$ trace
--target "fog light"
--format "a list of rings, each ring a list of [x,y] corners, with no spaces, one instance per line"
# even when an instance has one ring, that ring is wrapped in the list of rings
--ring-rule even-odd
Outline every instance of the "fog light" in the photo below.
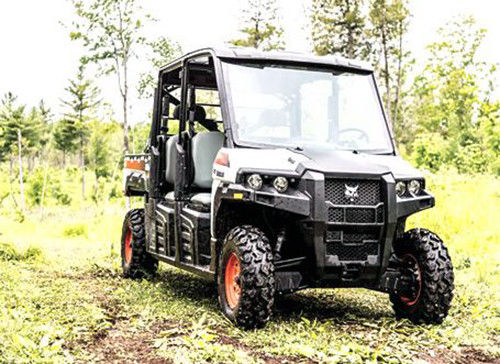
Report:
[[[406,184],[404,181],[400,181],[396,183],[395,188],[397,195],[400,197],[404,196],[404,195],[406,192]]]
[[[421,190],[421,183],[417,180],[411,180],[408,185],[408,189],[411,195],[416,196],[420,194]]]
[[[274,187],[278,192],[283,193],[288,189],[288,181],[285,177],[279,176],[274,179],[273,184]]]
[[[252,174],[247,178],[247,182],[250,187],[255,190],[260,190],[262,187],[263,182],[262,177],[258,174]]]

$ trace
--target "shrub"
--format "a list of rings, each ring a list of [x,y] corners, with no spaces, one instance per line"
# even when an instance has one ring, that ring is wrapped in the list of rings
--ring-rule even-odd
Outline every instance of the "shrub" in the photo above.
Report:
[[[64,227],[62,231],[62,235],[68,237],[74,237],[81,236],[88,237],[88,229],[87,225],[80,223],[79,224],[75,224],[68,226]]]
[[[24,252],[20,252],[13,244],[9,243],[0,243],[0,260],[9,261],[32,261],[40,259],[43,255],[41,249],[37,248],[38,247],[29,246]]]
[[[436,133],[423,133],[415,141],[411,157],[418,167],[422,167],[434,172],[438,171],[445,161],[445,148],[444,146],[446,143],[442,136]]]

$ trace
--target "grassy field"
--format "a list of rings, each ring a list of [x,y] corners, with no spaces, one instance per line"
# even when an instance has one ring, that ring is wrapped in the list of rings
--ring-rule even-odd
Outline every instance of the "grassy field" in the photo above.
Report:
[[[411,218],[409,225],[427,227],[440,234],[449,247],[456,273],[456,293],[450,315],[441,326],[416,326],[407,321],[395,321],[387,296],[361,289],[340,290],[308,290],[278,299],[273,319],[265,329],[247,332],[234,328],[219,311],[215,292],[210,284],[192,275],[161,265],[159,276],[152,281],[134,281],[120,277],[119,238],[124,207],[115,202],[104,208],[84,204],[78,207],[51,207],[41,220],[38,212],[24,216],[3,208],[0,218],[0,362],[76,362],[89,361],[118,362],[223,362],[240,363],[263,362],[416,362],[500,362],[499,336],[500,180],[490,176],[459,176],[450,173],[429,178],[430,189],[437,195],[437,207]]]

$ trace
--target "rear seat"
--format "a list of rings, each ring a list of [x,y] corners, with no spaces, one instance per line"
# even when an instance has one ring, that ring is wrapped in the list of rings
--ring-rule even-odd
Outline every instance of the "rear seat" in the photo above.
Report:
[[[202,132],[195,135],[191,141],[191,155],[194,167],[194,177],[191,185],[197,189],[210,191],[212,183],[212,175],[213,163],[219,150],[222,148],[224,141],[224,134],[217,131],[212,131],[208,132]],[[168,163],[166,167],[166,181],[173,185],[175,181],[175,172],[177,157],[176,144],[178,139],[177,135],[168,138],[166,149]],[[193,194],[190,198],[193,208],[202,211],[209,211],[211,202],[211,192],[200,192]],[[174,192],[172,191],[165,196],[166,202],[174,202]]]

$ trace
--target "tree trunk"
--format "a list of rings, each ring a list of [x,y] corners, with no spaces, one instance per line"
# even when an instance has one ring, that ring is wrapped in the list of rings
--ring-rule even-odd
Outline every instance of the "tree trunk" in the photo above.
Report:
[[[80,161],[81,173],[82,193],[82,197],[85,198],[85,164],[83,150],[83,135],[81,135],[80,138]]]
[[[124,81],[124,86],[122,95],[123,99],[123,112],[124,144],[124,153],[127,154],[129,150],[129,146],[128,125],[128,112],[127,108],[128,104],[128,70],[127,65],[128,59],[125,57],[123,61]]]
[[[44,173],[44,179],[42,189],[42,194],[40,204],[40,216],[42,220],[43,218],[43,211],[45,194],[47,182],[48,172],[48,163],[46,160],[45,164]]]
[[[20,128],[19,130],[18,128],[18,145],[19,165],[19,177],[20,185],[21,203],[22,211],[25,212],[25,201],[24,190],[23,179],[22,158],[22,154],[21,137],[22,137]]]
[[[399,31],[398,38],[399,36],[398,53],[398,60],[397,58],[398,63],[397,78],[394,103],[393,108],[392,119],[394,123],[397,123],[397,119],[399,116],[399,102],[401,90],[402,84],[401,86],[402,80],[402,71],[403,49],[402,43],[403,33],[403,25],[401,20],[399,27]]]
[[[384,29],[382,32],[382,40],[384,59],[384,80],[386,92],[386,114],[389,118],[389,122],[392,123],[392,122],[390,118],[390,82],[389,73],[388,56],[389,58],[387,47],[387,39],[386,34]]]

